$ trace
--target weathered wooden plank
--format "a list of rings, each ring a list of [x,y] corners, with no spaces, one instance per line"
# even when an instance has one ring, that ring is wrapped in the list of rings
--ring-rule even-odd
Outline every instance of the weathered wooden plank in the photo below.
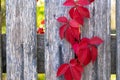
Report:
[[[44,65],[44,54],[45,50],[44,45],[44,35],[38,34],[37,37],[37,72],[40,73],[44,73],[45,72]],[[6,35],[4,34],[2,34],[2,42],[1,40],[2,44],[2,47],[1,45],[2,51],[2,69],[3,73],[6,73]]]
[[[65,62],[69,62],[69,60],[72,56],[71,46],[64,40],[60,40],[59,35],[59,30],[60,24],[55,20],[59,17],[64,15],[68,16],[68,8],[67,8],[62,5],[65,0],[45,0],[45,9],[46,23],[45,27],[46,25],[45,40],[45,66],[46,80],[65,80],[61,78],[57,78],[56,76],[56,72],[60,64]]]
[[[117,69],[117,80],[120,80],[120,21],[119,23],[120,19],[120,8],[119,10],[120,6],[120,0],[116,0],[116,28],[117,26],[116,30],[117,34],[116,32],[117,36],[117,53],[116,57],[117,63],[116,67]]]
[[[104,40],[104,44],[101,45],[97,48],[99,48],[98,53],[99,53],[98,58],[94,65],[90,64],[85,69],[84,75],[83,76],[83,80],[110,80],[110,76],[111,70],[110,65],[111,67],[110,63],[111,59],[110,48],[110,0],[95,0],[95,2],[89,6],[90,12],[91,12],[91,16],[90,20],[86,20],[86,22],[83,28],[82,37],[88,37],[90,38],[94,36],[98,36]]]
[[[6,48],[7,52],[7,80],[36,80],[37,78],[37,70],[36,72],[37,66],[36,68],[37,64],[36,45],[37,47],[36,42],[37,42],[36,39],[37,39],[36,34],[36,13],[35,15],[36,9],[36,0],[7,0],[6,3],[6,21],[7,31],[6,35],[7,39]]]
[[[2,50],[1,45],[1,37],[2,31],[1,33],[2,27],[2,22],[1,24],[2,20],[1,16],[2,18],[1,13],[1,0],[0,1],[0,80],[2,80],[2,53],[1,48]]]

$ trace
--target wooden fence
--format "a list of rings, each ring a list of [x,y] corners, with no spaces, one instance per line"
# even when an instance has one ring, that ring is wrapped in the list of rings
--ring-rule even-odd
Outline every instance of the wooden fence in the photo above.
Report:
[[[7,68],[7,80],[37,80],[37,43],[39,40],[37,42],[36,28],[36,0],[6,0],[6,25],[7,29],[6,38],[6,48]],[[82,77],[82,80],[110,80],[111,70],[111,58],[112,60],[111,54],[110,43],[111,45],[110,26],[110,0],[96,0],[93,4],[89,6],[89,8],[91,12],[91,18],[88,20],[86,20],[82,34],[83,37],[91,37],[95,35],[100,37],[104,40],[104,44],[100,45],[98,50],[99,54],[97,60],[94,65],[90,64],[86,68]],[[46,18],[45,20],[46,26],[46,30],[44,38],[45,45],[45,70],[46,80],[64,80],[63,77],[58,78],[57,76],[56,78],[56,72],[60,64],[63,63],[68,62],[74,55],[72,54],[71,47],[65,40],[60,40],[58,31],[59,29],[59,23],[55,19],[62,15],[67,16],[68,8],[67,8],[63,6],[62,5],[65,0],[45,0],[45,14]],[[117,26],[117,39],[116,37],[117,43],[117,49],[116,64],[117,68],[116,72],[117,76],[117,80],[120,80],[120,28],[120,22],[119,24],[120,18],[120,10],[119,8],[120,4],[120,0],[116,0],[117,2],[116,18],[117,22],[116,24]],[[1,38],[1,34],[0,37],[0,65],[1,67],[1,44],[2,46]],[[0,69],[0,74],[2,73],[1,68]],[[0,32],[1,30],[1,24],[0,26]],[[1,16],[0,18],[0,23],[1,21]]]

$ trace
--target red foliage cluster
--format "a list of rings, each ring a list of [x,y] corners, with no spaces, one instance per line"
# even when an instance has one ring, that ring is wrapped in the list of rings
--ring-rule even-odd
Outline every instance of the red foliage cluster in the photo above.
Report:
[[[43,27],[39,27],[37,30],[37,34],[44,34],[45,31]],[[46,24],[45,23],[45,20],[43,20],[39,23],[42,25]]]
[[[44,29],[42,28],[38,28],[37,33],[40,34],[44,34]]]
[[[103,43],[103,40],[96,36],[91,38],[92,39],[86,38],[82,38],[81,40],[81,31],[80,27],[84,24],[84,18],[90,18],[90,14],[89,10],[84,6],[86,6],[92,3],[95,0],[66,0],[63,5],[66,6],[72,6],[70,10],[69,9],[69,14],[71,18],[69,21],[65,16],[63,16],[58,18],[57,21],[61,23],[62,25],[59,29],[59,34],[61,39],[66,39],[71,45],[74,52],[77,57],[77,58],[70,60],[70,62],[68,63],[63,64],[58,68],[57,75],[58,76],[64,75],[64,78],[67,80],[80,80],[81,78],[84,67],[88,65],[91,61],[94,63],[97,57],[98,53],[97,47],[102,43]]]

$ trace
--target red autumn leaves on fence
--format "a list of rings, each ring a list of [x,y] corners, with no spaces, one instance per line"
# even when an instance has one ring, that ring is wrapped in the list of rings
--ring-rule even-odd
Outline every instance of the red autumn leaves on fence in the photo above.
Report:
[[[43,27],[40,27],[37,29],[37,33],[40,34],[44,34],[45,31]],[[45,23],[45,20],[43,20],[39,23],[42,25],[46,24]]]
[[[64,16],[58,18],[57,21],[61,23],[62,25],[59,29],[59,34],[61,39],[66,39],[71,45],[74,52],[77,57],[78,58],[70,60],[70,63],[67,63],[63,64],[58,68],[57,75],[58,76],[64,75],[65,80],[80,80],[83,72],[85,70],[83,70],[85,66],[87,66],[90,62],[94,63],[97,58],[98,52],[97,46],[98,47],[102,42],[103,44],[103,40],[96,36],[91,38],[92,39],[86,38],[82,38],[81,40],[81,29],[80,29],[84,23],[84,18],[90,18],[90,13],[88,9],[88,8],[84,7],[92,3],[95,0],[67,0],[62,4],[65,6],[72,6],[70,10],[69,9],[69,14],[71,18],[72,19],[68,19]]]
[[[71,45],[75,44],[75,42],[80,40],[80,26],[76,21],[70,20],[69,20],[65,17],[59,17],[57,20],[57,21],[62,23],[63,24],[60,28],[59,30],[59,34],[61,39],[66,38],[66,39]]]
[[[82,72],[83,72],[83,68],[77,60],[78,59],[73,59],[69,62],[71,63],[66,63],[61,65],[59,69],[58,68],[57,76],[63,75],[64,74],[65,79],[68,80],[74,80],[72,79],[76,80],[80,80]]]
[[[78,58],[78,59],[81,64],[81,65],[86,66],[90,61],[94,62],[96,60],[98,52],[97,54],[97,46],[101,44],[103,41],[102,39],[101,41],[101,39],[97,37],[94,37],[90,39],[86,38],[82,38],[80,42],[81,43],[77,43],[73,45],[73,49]]]

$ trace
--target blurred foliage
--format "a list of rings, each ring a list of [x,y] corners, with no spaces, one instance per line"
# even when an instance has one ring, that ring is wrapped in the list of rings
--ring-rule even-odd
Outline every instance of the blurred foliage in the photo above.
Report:
[[[6,16],[5,10],[6,12],[5,4],[5,0],[1,0],[1,10],[2,22],[2,34],[6,33],[6,21],[5,18],[6,20],[5,16]]]
[[[36,17],[37,21],[37,25],[36,23],[38,29],[39,26],[40,27],[44,28],[44,25],[40,23],[44,20],[45,16],[44,18],[44,4],[45,6],[44,0],[38,0],[37,3],[36,9],[36,13],[37,17],[36,15],[37,19]],[[1,6],[2,20],[2,34],[5,34],[6,32],[6,19],[5,21],[6,17],[5,19],[6,14],[6,10],[5,3],[6,0],[1,0]]]
[[[36,17],[37,21],[37,28],[42,27],[40,28],[44,28],[44,26],[41,22],[45,19],[44,12],[44,7],[45,5],[44,0],[38,0],[37,3],[37,19]]]
[[[116,0],[111,0],[111,28],[112,30],[116,30]]]
[[[44,73],[40,73],[39,75],[38,73],[38,79],[36,80],[45,80],[45,74]]]

